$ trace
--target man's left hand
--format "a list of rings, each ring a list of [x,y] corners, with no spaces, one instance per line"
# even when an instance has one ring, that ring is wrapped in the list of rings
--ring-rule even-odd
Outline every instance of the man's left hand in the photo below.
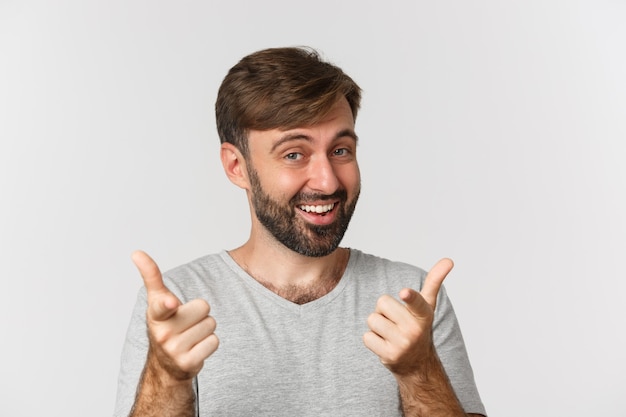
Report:
[[[432,337],[432,327],[438,292],[444,280],[453,267],[453,261],[445,257],[437,263],[426,276],[424,284],[420,292],[407,288],[400,290],[399,297],[405,304],[388,295],[384,295],[379,298],[375,311],[368,318],[367,323],[370,329],[363,337],[365,345],[378,356],[383,364],[392,372],[397,375],[401,375],[419,370],[421,363],[436,354],[434,348]]]

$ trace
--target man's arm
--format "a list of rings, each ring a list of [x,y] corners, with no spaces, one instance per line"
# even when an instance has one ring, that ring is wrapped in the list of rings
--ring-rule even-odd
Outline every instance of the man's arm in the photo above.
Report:
[[[382,296],[378,301],[375,312],[368,318],[369,331],[364,336],[365,345],[380,357],[381,362],[392,372],[398,383],[404,413],[406,417],[435,416],[467,416],[456,396],[445,371],[438,357],[433,343],[432,328],[437,296],[442,283],[454,265],[450,259],[443,259],[436,264],[427,275],[421,293],[411,289],[403,289],[399,295],[404,304],[387,295]]]
[[[152,416],[169,416],[192,417],[196,416],[195,407],[195,394],[193,387],[192,380],[178,381],[168,377],[164,370],[159,370],[160,367],[153,353],[149,353],[141,379],[135,402],[129,417]]]
[[[216,324],[214,319],[208,315],[210,310],[208,303],[203,300],[193,300],[183,305],[178,299],[163,283],[162,277],[157,265],[148,255],[142,252],[134,252],[133,261],[141,273],[147,293],[148,303],[146,317],[149,339],[148,355],[135,401],[130,417],[190,417],[195,416],[196,412],[193,379],[201,369],[205,359],[217,349],[219,342],[214,333]]]
[[[465,413],[454,392],[443,366],[433,347],[433,352],[422,361],[418,370],[406,373],[395,373],[402,401],[404,416],[481,416],[477,414],[465,414]]]

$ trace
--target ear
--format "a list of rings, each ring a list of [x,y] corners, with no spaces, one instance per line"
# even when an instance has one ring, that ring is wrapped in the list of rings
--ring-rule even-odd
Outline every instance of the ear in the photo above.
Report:
[[[230,143],[222,143],[220,153],[222,163],[225,173],[232,183],[246,190],[250,188],[247,173],[246,162],[243,156],[237,147]]]

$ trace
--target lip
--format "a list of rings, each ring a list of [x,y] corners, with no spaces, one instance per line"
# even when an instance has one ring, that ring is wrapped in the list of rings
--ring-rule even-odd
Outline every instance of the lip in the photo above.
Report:
[[[300,216],[302,216],[306,222],[317,225],[326,225],[330,224],[334,222],[336,218],[337,209],[339,205],[339,201],[329,202],[328,200],[323,202],[309,203],[296,205],[296,210]],[[329,211],[324,214],[320,214],[312,212],[307,212],[299,208],[302,205],[309,205],[313,206],[322,205],[327,205],[329,204],[334,204],[334,207]]]

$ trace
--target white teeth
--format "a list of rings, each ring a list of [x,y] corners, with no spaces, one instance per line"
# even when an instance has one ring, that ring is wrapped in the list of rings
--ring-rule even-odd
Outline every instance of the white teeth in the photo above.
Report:
[[[322,213],[328,212],[333,209],[334,205],[334,202],[333,204],[323,205],[319,205],[315,206],[311,205],[301,205],[299,208],[302,210],[307,212]]]

